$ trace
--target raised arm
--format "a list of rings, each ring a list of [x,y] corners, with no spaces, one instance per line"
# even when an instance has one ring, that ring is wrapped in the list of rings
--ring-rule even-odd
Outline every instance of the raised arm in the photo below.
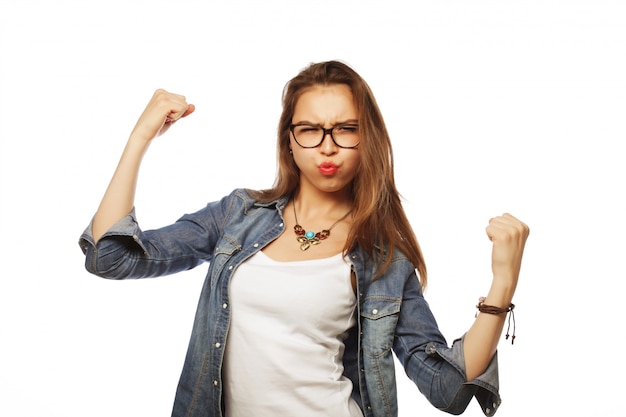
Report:
[[[189,115],[195,110],[194,105],[187,103],[185,97],[160,89],[156,91],[137,122],[128,140],[113,176],[103,197],[93,220],[93,237],[96,241],[114,224],[130,212],[134,205],[136,187],[139,170],[143,156],[154,138],[164,133],[173,124],[180,119]]]
[[[504,214],[490,220],[486,230],[489,239],[493,242],[492,257],[492,264],[493,280],[489,291],[483,303],[490,306],[505,309],[510,306],[517,285],[525,243],[529,233],[529,227],[510,214]],[[495,353],[506,319],[507,313],[493,314],[479,313],[475,321],[465,336],[464,345],[464,351],[467,381],[471,380],[483,373]]]

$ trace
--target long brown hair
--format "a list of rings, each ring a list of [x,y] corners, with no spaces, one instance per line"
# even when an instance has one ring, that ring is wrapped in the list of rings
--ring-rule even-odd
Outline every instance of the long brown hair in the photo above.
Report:
[[[350,66],[338,61],[329,61],[309,65],[287,83],[283,91],[283,110],[279,121],[277,150],[278,168],[277,175],[273,188],[252,193],[254,197],[262,201],[270,201],[282,196],[293,195],[298,187],[300,172],[289,152],[290,126],[297,101],[306,90],[317,85],[345,84],[351,89],[358,113],[359,133],[360,137],[359,150],[361,154],[359,168],[352,185],[353,209],[353,225],[344,247],[344,254],[357,245],[377,261],[378,278],[390,264],[394,249],[399,249],[410,259],[418,272],[422,286],[426,287],[427,273],[422,252],[402,206],[400,196],[395,184],[393,155],[389,136],[381,113],[371,90],[365,81]]]

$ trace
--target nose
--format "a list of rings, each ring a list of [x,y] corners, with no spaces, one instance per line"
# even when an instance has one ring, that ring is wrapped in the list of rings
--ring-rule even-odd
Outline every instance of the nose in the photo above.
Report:
[[[331,130],[327,130],[324,132],[324,136],[322,142],[320,146],[320,152],[326,155],[330,155],[336,153],[338,148],[338,147],[335,143],[333,138],[332,137]]]

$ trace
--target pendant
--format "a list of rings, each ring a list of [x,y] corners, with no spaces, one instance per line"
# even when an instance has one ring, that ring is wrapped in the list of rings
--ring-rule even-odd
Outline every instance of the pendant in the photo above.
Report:
[[[296,224],[294,227],[294,231],[297,236],[297,240],[300,244],[300,250],[305,251],[311,247],[311,245],[317,245],[321,243],[321,240],[323,240],[330,236],[330,230],[325,229],[320,232],[316,233],[312,231],[305,231],[300,225]]]

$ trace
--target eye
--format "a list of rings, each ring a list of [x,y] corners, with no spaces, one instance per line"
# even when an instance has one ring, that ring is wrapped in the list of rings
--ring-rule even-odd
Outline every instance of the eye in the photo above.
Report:
[[[354,124],[343,124],[341,125],[337,125],[335,128],[336,131],[342,133],[357,133],[358,131],[358,125]]]
[[[319,126],[315,125],[296,125],[295,128],[295,134],[300,136],[305,135],[316,135],[320,132],[321,128]]]

